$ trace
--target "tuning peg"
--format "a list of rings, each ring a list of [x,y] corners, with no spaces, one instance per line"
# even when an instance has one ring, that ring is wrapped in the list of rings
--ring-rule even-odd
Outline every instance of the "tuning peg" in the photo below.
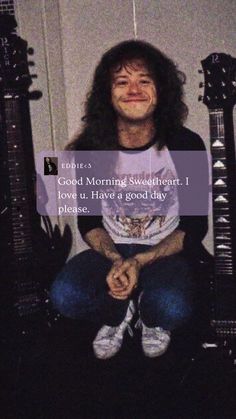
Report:
[[[203,96],[201,95],[198,96],[198,101],[202,101],[203,100]]]
[[[30,55],[33,55],[34,53],[34,49],[31,47],[27,49],[27,53]]]
[[[201,74],[203,73],[203,70],[199,69],[198,68],[198,73]]]
[[[37,90],[35,90],[28,93],[28,98],[31,100],[39,100],[42,96],[42,92]]]
[[[29,76],[33,79],[38,78],[38,75],[37,74],[33,74]]]
[[[28,61],[28,66],[34,66],[36,64],[32,61]]]
[[[200,82],[199,85],[200,88],[203,88],[205,84],[202,82]]]

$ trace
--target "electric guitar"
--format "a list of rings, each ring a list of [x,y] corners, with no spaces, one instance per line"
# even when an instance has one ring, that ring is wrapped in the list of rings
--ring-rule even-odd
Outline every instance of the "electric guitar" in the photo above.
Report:
[[[229,337],[236,336],[236,171],[235,148],[233,122],[233,110],[236,100],[236,59],[224,53],[213,53],[201,62],[205,79],[205,83],[200,83],[200,87],[204,87],[204,96],[199,97],[208,108],[210,121],[210,135],[212,162],[212,191],[213,213],[214,251],[214,272],[212,284],[213,297],[212,301],[211,320],[211,324],[216,332],[217,336],[225,338]]]
[[[65,261],[70,250],[71,238],[70,229],[66,228],[62,237],[57,226],[53,229],[49,219],[44,216],[45,230],[41,226],[41,218],[36,211],[34,159],[30,119],[29,104],[30,95],[29,88],[32,82],[28,67],[27,54],[27,42],[19,37],[15,31],[16,23],[14,17],[5,15],[0,17],[0,134],[1,138],[0,147],[0,175],[1,179],[0,202],[0,336],[14,338],[18,335],[25,335],[39,330],[40,326],[48,323],[47,292],[54,277]]]

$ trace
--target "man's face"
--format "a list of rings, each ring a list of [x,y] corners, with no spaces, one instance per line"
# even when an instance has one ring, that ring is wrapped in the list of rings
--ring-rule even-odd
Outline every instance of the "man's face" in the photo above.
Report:
[[[157,91],[153,78],[145,65],[141,60],[136,60],[124,65],[119,71],[113,71],[111,93],[112,104],[116,112],[120,118],[130,122],[139,121],[149,120],[152,116],[158,102]]]

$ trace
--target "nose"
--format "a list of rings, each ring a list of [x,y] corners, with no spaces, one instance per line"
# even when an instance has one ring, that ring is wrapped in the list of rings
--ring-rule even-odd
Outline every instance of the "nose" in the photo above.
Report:
[[[136,94],[140,93],[140,87],[138,82],[136,81],[131,81],[129,84],[129,88],[128,93],[131,94]]]

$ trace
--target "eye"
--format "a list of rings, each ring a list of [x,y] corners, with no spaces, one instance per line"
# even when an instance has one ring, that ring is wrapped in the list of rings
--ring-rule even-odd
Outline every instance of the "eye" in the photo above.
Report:
[[[151,84],[153,82],[151,80],[147,79],[141,79],[140,82],[142,84],[146,84],[144,85],[148,84]]]
[[[123,86],[127,85],[128,82],[125,80],[118,80],[115,82],[115,86]]]

